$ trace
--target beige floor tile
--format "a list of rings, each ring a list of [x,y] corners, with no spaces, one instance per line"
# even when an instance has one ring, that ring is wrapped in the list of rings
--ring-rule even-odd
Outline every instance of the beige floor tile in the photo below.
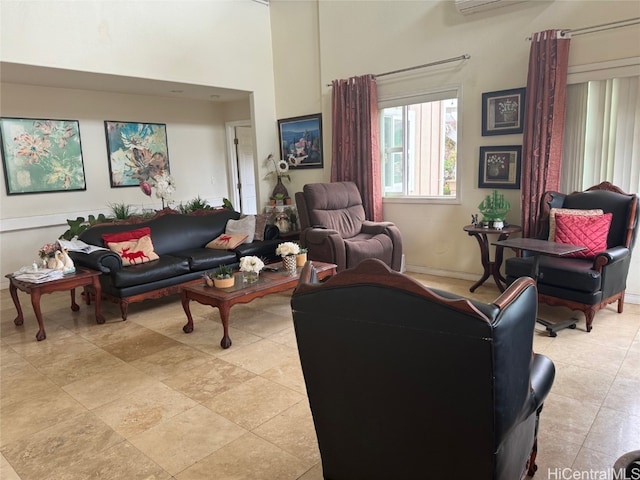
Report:
[[[64,386],[62,389],[88,409],[93,409],[106,404],[117,399],[126,398],[133,391],[144,386],[148,386],[158,382],[157,380],[141,372],[137,369],[127,364],[120,365],[122,366],[117,366],[106,372],[90,376]]]
[[[123,438],[106,425],[90,412],[85,413],[71,417],[44,430],[38,432],[26,438],[12,442],[2,447],[1,452],[19,475],[25,480],[51,478],[60,478],[74,464],[86,456],[93,456],[103,452],[123,441]]]
[[[297,350],[297,342],[295,332],[292,321],[291,322],[291,326],[279,332],[268,337],[267,336],[268,340],[281,344],[289,346]]]
[[[205,406],[236,423],[246,429],[250,430],[257,427],[305,398],[302,394],[276,384],[261,377],[256,377],[205,402]]]
[[[614,479],[612,469],[618,457],[610,452],[606,453],[582,447],[580,449],[575,461],[570,469],[565,475],[565,477],[572,478],[599,478]]]
[[[151,330],[145,329],[135,335],[123,340],[103,346],[103,349],[126,362],[130,362],[155,353],[162,352],[172,347],[178,346],[179,342]]]
[[[593,423],[599,408],[599,404],[580,400],[555,394],[552,386],[551,392],[547,397],[541,417],[544,423],[546,432],[555,437],[562,438],[569,443],[577,445],[581,445],[586,437]]]
[[[164,379],[163,383],[180,392],[200,403],[203,403],[226,391],[235,387],[255,377],[255,374],[217,358],[211,358],[204,363],[195,367],[186,370],[172,377]]]
[[[640,371],[638,371],[639,376],[635,378],[623,377],[619,376],[615,378],[607,395],[602,406],[615,410],[640,418],[640,402],[637,400],[640,395]],[[640,438],[637,445],[640,449]]]
[[[287,316],[272,313],[271,311],[250,309],[243,316],[235,315],[233,322],[234,328],[265,338],[280,332],[292,326],[292,320],[290,311]]]
[[[216,472],[216,477],[222,479],[245,480],[295,480],[307,470],[302,462],[268,442],[257,437],[250,432],[182,472],[176,475],[176,480],[201,480],[205,478],[211,478],[212,472]]]
[[[5,458],[3,455],[0,455],[0,479],[5,480],[21,480],[20,478],[13,468]]]
[[[147,330],[134,322],[122,321],[119,317],[118,320],[105,323],[101,325],[87,325],[75,327],[78,335],[96,345],[102,347],[122,341],[134,337],[138,334]]]
[[[183,373],[205,363],[213,357],[195,348],[183,344],[179,344],[165,350],[131,361],[130,364],[145,373],[158,379],[163,380]]]
[[[73,353],[53,359],[49,362],[43,361],[38,365],[38,370],[58,385],[64,386],[79,380],[95,375],[106,374],[114,368],[126,365],[123,361],[108,353],[101,349],[96,347],[86,351]]]
[[[157,383],[130,392],[126,397],[126,401],[119,399],[101,406],[93,411],[96,415],[117,432],[126,438],[130,438],[147,430],[161,423],[165,420],[175,416],[198,405],[195,401],[163,384]]]
[[[129,439],[131,443],[170,474],[175,475],[191,465],[200,463],[202,459],[224,446],[242,436],[246,431],[237,425],[206,408],[199,405],[193,408],[173,417],[150,429]],[[214,471],[209,471],[207,475],[212,475]],[[208,477],[199,477],[203,479]]]
[[[558,432],[551,432],[548,427],[549,424],[554,422],[555,418],[547,412],[545,407],[542,412],[541,417],[540,430],[538,436],[538,451],[536,461],[538,469],[534,479],[548,479],[552,478],[549,474],[550,471],[556,471],[571,467],[573,464],[580,448],[580,444],[575,444],[568,441],[562,434],[558,435]]]
[[[596,370],[608,375],[615,375],[621,366],[626,354],[626,350],[618,347],[610,347],[602,345],[589,343],[585,343],[581,341],[571,341],[567,336],[559,337],[555,339],[564,341],[555,341],[545,350],[545,354],[553,360],[565,364],[590,369]]]
[[[315,429],[308,402],[306,398],[253,430],[253,433],[266,440],[303,461],[305,465],[312,466],[320,462],[320,457]]]
[[[640,378],[640,349],[637,351],[633,351],[630,349],[621,366],[618,372],[618,376],[627,377],[627,378],[636,379]]]
[[[602,407],[599,412],[587,437],[584,443],[584,447],[610,455],[615,456],[617,458],[627,452],[639,449],[640,429],[640,416],[623,413],[619,411],[604,407]]]
[[[612,378],[594,370],[576,366],[559,362],[555,362],[556,374],[552,390],[556,394],[575,399],[593,403],[601,404],[607,395],[612,383]]]
[[[297,349],[283,345],[267,340],[261,340],[250,345],[229,349],[219,356],[223,359],[240,367],[258,374],[262,373],[281,364],[285,363],[298,356]]]
[[[304,395],[307,394],[305,382],[300,363],[299,357],[294,357],[266,371],[261,374],[262,377],[291,389]]]
[[[298,480],[324,480],[323,472],[322,469],[322,465],[319,463],[314,466],[306,472],[301,476],[300,476]]]

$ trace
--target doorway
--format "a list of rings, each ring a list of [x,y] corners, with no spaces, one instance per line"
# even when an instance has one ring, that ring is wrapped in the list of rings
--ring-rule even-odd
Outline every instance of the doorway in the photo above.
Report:
[[[249,121],[240,121],[226,123],[229,166],[229,195],[235,209],[243,214],[257,214],[257,201],[255,169],[254,144],[253,140],[254,136],[252,125]]]

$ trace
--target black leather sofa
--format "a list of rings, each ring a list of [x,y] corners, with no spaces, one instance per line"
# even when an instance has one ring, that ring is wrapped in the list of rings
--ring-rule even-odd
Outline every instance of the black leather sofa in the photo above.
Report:
[[[555,368],[549,357],[534,353],[532,348],[537,306],[537,292],[532,278],[520,278],[492,303],[482,303],[439,290],[427,288],[407,276],[392,271],[379,260],[369,259],[320,283],[314,281],[312,262],[307,262],[291,301],[297,344],[319,445],[324,478],[334,480],[443,479],[466,478],[504,480],[517,480],[535,472],[536,442],[540,412],[554,380]]]
[[[151,298],[158,298],[179,292],[183,285],[199,281],[203,274],[224,264],[233,268],[237,267],[242,256],[256,255],[268,261],[278,261],[275,251],[280,241],[278,228],[272,225],[265,225],[264,240],[243,244],[232,250],[221,250],[205,248],[206,244],[225,232],[226,223],[230,219],[239,220],[240,213],[226,209],[218,209],[203,215],[190,215],[169,211],[146,221],[98,224],[84,231],[78,238],[88,244],[104,247],[102,234],[124,232],[143,227],[149,227],[155,253],[159,256],[159,260],[124,267],[120,256],[112,251],[102,250],[88,254],[80,252],[68,252],[76,265],[102,271],[100,278],[103,296],[118,302],[121,308],[122,318],[126,320],[128,304]]]

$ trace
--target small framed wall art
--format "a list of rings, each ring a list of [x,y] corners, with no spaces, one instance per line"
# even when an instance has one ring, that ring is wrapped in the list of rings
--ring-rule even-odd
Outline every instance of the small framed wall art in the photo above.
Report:
[[[489,188],[520,189],[521,164],[522,146],[498,146],[496,147],[480,147],[479,173],[478,184],[478,188]]]
[[[86,190],[85,176],[79,128],[79,122],[74,120],[33,119],[27,118],[0,118],[0,130],[2,157],[7,195],[76,191]]]
[[[507,134],[517,134],[523,132],[525,97],[525,88],[514,89],[484,93],[482,95],[482,136],[500,135]]]
[[[279,137],[281,158],[288,162],[290,167],[294,169],[301,168],[323,168],[322,135],[322,118],[320,113],[309,115],[278,120]]]
[[[105,121],[105,128],[108,154],[110,178],[112,188],[118,187],[139,186],[141,182],[149,180],[164,172],[170,174],[169,158],[167,141],[166,124],[111,121]]]

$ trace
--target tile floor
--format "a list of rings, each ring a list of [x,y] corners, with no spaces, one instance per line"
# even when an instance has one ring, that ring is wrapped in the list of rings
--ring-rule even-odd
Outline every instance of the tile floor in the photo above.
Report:
[[[271,296],[231,308],[231,349],[223,350],[218,346],[222,333],[217,310],[191,302],[196,330],[188,335],[181,331],[185,318],[178,296],[131,305],[127,322],[120,321],[117,305],[103,303],[107,324],[96,325],[91,308],[83,305],[78,313],[70,312],[68,294],[56,293],[42,297],[48,339],[35,342],[37,327],[27,295],[19,293],[25,314],[25,325],[14,327],[15,310],[7,289],[1,291],[0,333],[1,359],[0,472],[1,480],[169,479],[186,480],[224,479],[313,480],[322,479],[320,459],[297,354],[288,300],[291,292]],[[534,349],[553,358],[558,373],[541,417],[537,478],[612,478],[611,467],[620,455],[640,448],[640,305],[627,304],[621,316],[611,307],[597,314],[592,333],[585,333],[583,319],[576,330],[564,330],[554,339],[539,331],[535,337]],[[470,282],[422,275],[412,275],[426,284],[489,302],[498,295],[497,289],[487,283],[469,295]],[[560,318],[569,312],[542,306],[540,313]]]

